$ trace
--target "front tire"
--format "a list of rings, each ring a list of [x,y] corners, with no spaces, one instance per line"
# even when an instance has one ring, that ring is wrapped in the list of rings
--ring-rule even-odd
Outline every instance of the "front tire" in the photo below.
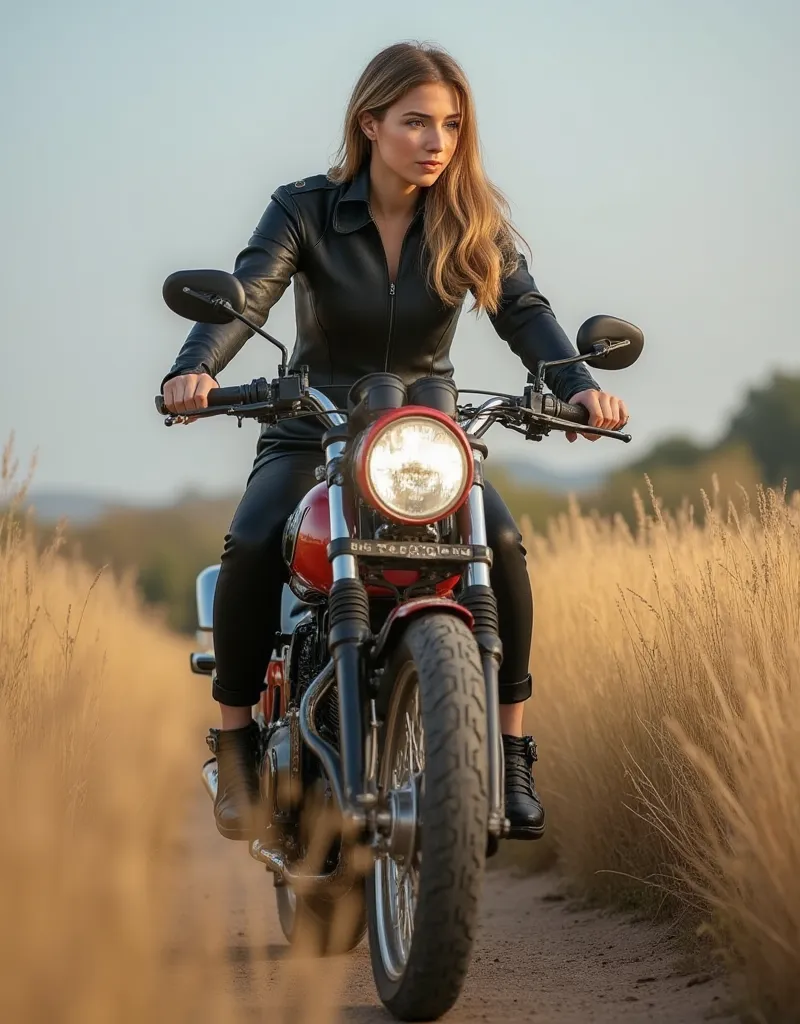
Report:
[[[465,623],[450,613],[430,613],[409,623],[387,669],[388,700],[382,734],[379,780],[383,793],[401,792],[406,806],[419,807],[413,854],[399,858],[387,854],[379,858],[366,884],[370,950],[374,978],[382,1002],[396,1018],[405,1021],[437,1020],[456,1003],[468,969],[476,928],[485,865],[489,803],[484,679],[476,641]]]

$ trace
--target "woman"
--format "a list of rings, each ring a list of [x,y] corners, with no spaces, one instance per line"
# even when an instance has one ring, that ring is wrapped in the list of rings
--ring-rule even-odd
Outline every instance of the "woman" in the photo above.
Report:
[[[290,366],[309,365],[311,384],[342,403],[351,384],[368,372],[391,371],[408,383],[427,375],[453,376],[449,351],[466,291],[529,370],[540,360],[567,357],[575,352],[536,286],[517,247],[502,195],[485,177],[480,158],[473,99],[464,72],[448,54],[434,47],[402,43],[385,48],[365,68],[349,101],[339,161],[328,173],[279,187],[234,269],[247,294],[247,315],[260,325],[293,278],[298,335]],[[251,709],[258,702],[278,620],[285,573],[280,541],[286,518],[315,481],[323,427],[317,419],[303,419],[262,430],[255,465],[224,543],[213,621],[217,671],[212,693],[220,705],[219,784],[214,813],[219,831],[228,838],[248,838],[258,791]],[[536,745],[523,732],[523,705],[532,692],[528,666],[532,628],[532,600],[520,533],[498,493],[487,483],[485,505],[504,653],[500,677],[500,717],[505,758],[506,808],[513,838],[538,838],[544,831],[544,813],[531,777]],[[180,414],[204,408],[216,378],[252,333],[237,321],[224,325],[196,324],[162,386],[167,407]],[[628,419],[624,403],[599,389],[583,364],[554,370],[546,383],[559,398],[587,407],[592,425],[619,429]]]

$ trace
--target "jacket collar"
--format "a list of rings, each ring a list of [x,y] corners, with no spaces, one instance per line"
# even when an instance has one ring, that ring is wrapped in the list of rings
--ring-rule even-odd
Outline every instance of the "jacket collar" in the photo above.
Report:
[[[369,203],[370,188],[369,173],[369,162],[366,161],[351,182],[346,186],[336,205],[333,220],[334,229],[340,233],[350,233],[366,226],[372,219]],[[415,219],[423,208],[427,189],[422,190],[415,215]]]
[[[372,218],[369,206],[369,163],[365,162],[356,175],[345,189],[337,203],[333,222],[335,230],[341,233],[348,233],[362,228],[368,224]]]

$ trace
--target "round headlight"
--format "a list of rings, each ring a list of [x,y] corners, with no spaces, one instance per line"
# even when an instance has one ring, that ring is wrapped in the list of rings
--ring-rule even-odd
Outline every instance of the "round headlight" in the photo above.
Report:
[[[432,415],[420,414],[401,414],[383,426],[378,422],[368,436],[362,462],[362,479],[367,499],[388,516],[405,522],[420,523],[432,522],[447,515],[461,504],[472,479],[471,451],[459,428]]]

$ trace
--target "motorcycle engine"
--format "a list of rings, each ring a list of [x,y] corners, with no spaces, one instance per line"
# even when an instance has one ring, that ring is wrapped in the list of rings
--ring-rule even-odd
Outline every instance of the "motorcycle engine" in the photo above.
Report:
[[[293,682],[293,690],[292,697],[299,703],[307,687],[324,663],[324,659],[319,649],[320,643],[317,624],[314,623],[301,627],[296,631],[293,640],[290,676]],[[339,720],[338,697],[336,688],[332,687],[319,706],[317,714],[317,726],[328,741],[338,746],[339,738]]]

